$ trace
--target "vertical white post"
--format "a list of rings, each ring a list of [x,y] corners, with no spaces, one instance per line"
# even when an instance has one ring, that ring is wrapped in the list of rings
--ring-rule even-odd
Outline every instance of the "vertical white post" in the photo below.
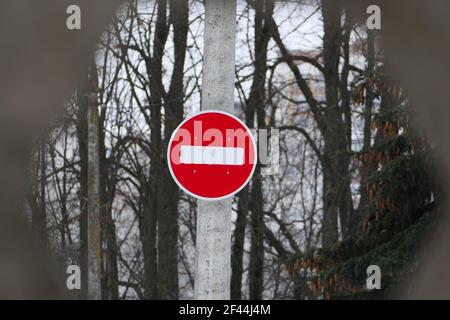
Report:
[[[88,223],[88,299],[93,300],[97,300],[101,299],[101,246],[100,221],[99,166],[99,156],[98,107],[98,100],[97,90],[92,88],[92,92],[88,96]],[[91,71],[91,75],[97,70]]]
[[[206,11],[205,24],[204,49],[203,84],[202,95],[202,110],[214,109],[233,113],[234,103],[235,55],[236,21],[236,0],[205,0]],[[232,198],[226,200],[210,202],[198,200],[198,207],[196,241],[195,299],[223,300],[230,299],[231,247],[231,212]]]

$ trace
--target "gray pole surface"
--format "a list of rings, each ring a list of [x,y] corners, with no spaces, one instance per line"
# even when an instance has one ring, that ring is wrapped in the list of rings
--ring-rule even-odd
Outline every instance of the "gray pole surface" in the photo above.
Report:
[[[236,24],[236,0],[205,0],[206,11],[205,24],[203,81],[202,98],[202,110],[215,109],[233,113],[234,105],[235,52]],[[196,240],[195,299],[223,300],[230,299],[230,279],[231,267],[230,263],[231,251],[231,212],[232,198],[224,200],[211,202],[198,200],[198,206]]]

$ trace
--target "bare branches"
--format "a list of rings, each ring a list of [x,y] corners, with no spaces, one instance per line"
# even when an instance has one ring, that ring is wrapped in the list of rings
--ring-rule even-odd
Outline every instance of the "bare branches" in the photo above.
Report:
[[[292,130],[300,133],[304,136],[311,147],[322,164],[323,162],[324,164],[324,157],[322,153],[318,147],[317,146],[315,142],[311,137],[306,131],[306,130],[300,127],[291,125],[292,126],[282,126],[277,128],[281,131],[286,130]]]

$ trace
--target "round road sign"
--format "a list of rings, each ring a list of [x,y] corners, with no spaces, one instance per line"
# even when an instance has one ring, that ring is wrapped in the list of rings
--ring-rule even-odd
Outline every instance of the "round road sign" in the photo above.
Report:
[[[243,122],[231,114],[221,111],[203,111],[183,121],[172,134],[167,151],[168,166],[173,178],[180,188],[189,194],[199,199],[213,201],[228,198],[240,191],[250,180],[256,167],[257,155],[255,141],[251,132]]]

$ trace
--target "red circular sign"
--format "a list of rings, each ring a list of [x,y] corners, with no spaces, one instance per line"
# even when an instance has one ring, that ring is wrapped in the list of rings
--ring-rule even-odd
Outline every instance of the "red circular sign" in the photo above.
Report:
[[[256,165],[256,145],[252,134],[243,122],[233,115],[220,111],[204,111],[184,120],[173,133],[170,139],[167,152],[168,165],[173,178],[180,188],[190,195],[203,200],[219,200],[230,197],[238,192],[248,183],[252,176]]]

